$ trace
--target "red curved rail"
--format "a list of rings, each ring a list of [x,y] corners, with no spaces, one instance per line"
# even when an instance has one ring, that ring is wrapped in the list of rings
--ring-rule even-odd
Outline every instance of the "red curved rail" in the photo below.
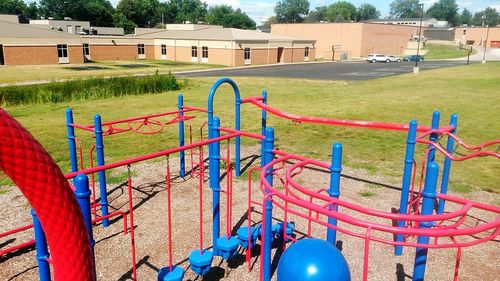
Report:
[[[0,109],[0,167],[13,181],[20,189],[35,211],[43,227],[51,252],[51,262],[53,266],[55,280],[80,280],[85,281],[94,280],[94,267],[90,243],[83,218],[80,209],[68,183],[60,169],[46,151],[25,128],[10,116],[2,109]]]

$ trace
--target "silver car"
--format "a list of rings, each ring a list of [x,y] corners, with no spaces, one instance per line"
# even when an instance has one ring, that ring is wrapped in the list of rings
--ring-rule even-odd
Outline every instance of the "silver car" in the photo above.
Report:
[[[367,58],[367,61],[371,63],[380,62],[387,62],[387,63],[391,62],[390,58],[388,56],[381,54],[369,54]]]
[[[403,60],[399,57],[391,55],[388,55],[390,56],[386,56],[389,58],[390,62],[398,62],[398,63],[402,61]]]

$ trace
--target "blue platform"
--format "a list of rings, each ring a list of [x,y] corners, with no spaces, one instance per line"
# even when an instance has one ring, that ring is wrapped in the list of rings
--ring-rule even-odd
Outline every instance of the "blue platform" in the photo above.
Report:
[[[198,275],[204,275],[208,273],[210,269],[213,258],[213,254],[211,251],[205,250],[201,254],[199,249],[192,251],[190,255],[189,256],[189,260],[191,267],[192,270]]]
[[[227,260],[231,258],[236,254],[238,246],[238,239],[234,236],[229,237],[229,240],[225,235],[217,239],[217,247],[219,251],[219,253],[224,260]]]
[[[170,271],[170,267],[167,266],[160,269],[158,273],[158,281],[182,281],[184,275],[184,271],[182,267],[176,266],[172,266],[172,271]]]
[[[248,247],[248,226],[243,226],[238,229],[237,234],[239,243],[242,248],[246,250]],[[251,245],[252,248],[254,246],[259,235],[259,230],[255,227],[250,227]]]
[[[284,225],[284,223],[283,222],[279,222],[276,224],[276,228],[277,232],[276,234],[278,239],[283,239]],[[286,232],[285,232],[288,237],[290,237],[293,236],[295,225],[294,223],[288,222],[286,225]],[[289,239],[289,238],[287,238],[286,240],[288,243]]]

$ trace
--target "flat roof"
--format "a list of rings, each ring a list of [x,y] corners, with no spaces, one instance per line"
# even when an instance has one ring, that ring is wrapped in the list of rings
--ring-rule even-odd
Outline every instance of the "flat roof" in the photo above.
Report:
[[[78,38],[78,36],[70,33],[59,31],[55,31],[39,26],[27,24],[22,24],[6,21],[0,20],[0,37],[21,38]]]

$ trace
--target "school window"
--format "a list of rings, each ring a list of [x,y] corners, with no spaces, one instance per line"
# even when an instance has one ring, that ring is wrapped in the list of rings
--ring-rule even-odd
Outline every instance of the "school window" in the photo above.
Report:
[[[192,46],[192,53],[191,51],[192,55],[193,58],[198,57],[197,48],[197,46]]]
[[[162,55],[166,55],[167,53],[167,49],[165,44],[162,44],[161,47],[161,53]]]
[[[245,48],[244,53],[244,58],[245,60],[249,60],[251,59],[251,55],[250,48]]]
[[[140,55],[144,55],[145,53],[145,49],[144,44],[138,44],[138,54]]]
[[[206,46],[202,47],[202,58],[208,58],[208,47],[204,47]]]
[[[59,44],[61,45],[57,45],[58,53],[58,58],[67,58],[68,56],[68,49],[67,45]]]
[[[85,56],[89,56],[90,54],[90,50],[89,45],[88,43],[84,43],[83,46],[83,52]]]
[[[305,51],[304,55],[305,57],[309,57],[309,47],[305,47]]]

